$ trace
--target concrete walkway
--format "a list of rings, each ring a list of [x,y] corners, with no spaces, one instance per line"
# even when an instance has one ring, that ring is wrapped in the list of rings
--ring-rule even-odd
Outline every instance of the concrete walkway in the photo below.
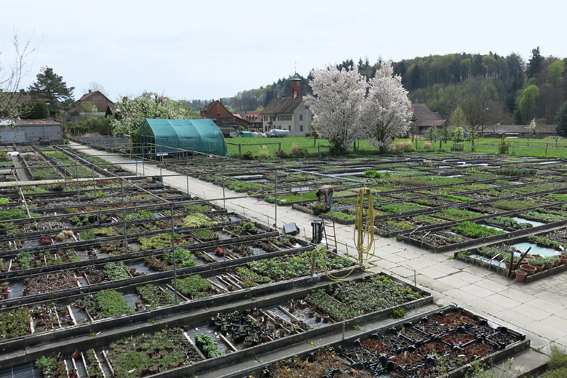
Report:
[[[531,347],[539,352],[549,353],[551,343],[563,348],[567,348],[567,274],[560,274],[529,284],[520,283],[484,269],[470,265],[452,258],[452,253],[437,254],[390,239],[376,236],[375,243],[375,256],[370,262],[371,270],[378,272],[383,271],[414,284],[414,276],[418,286],[432,293],[437,304],[442,305],[453,303],[459,305],[510,328],[526,334],[531,341]],[[251,197],[225,200],[227,211],[240,213],[259,222],[273,226],[275,215],[274,205]],[[221,187],[197,179],[179,176],[175,177],[164,177],[164,183],[184,191],[189,181],[189,190],[192,195],[207,199],[223,198],[223,191]],[[301,235],[311,237],[311,222],[319,218],[290,208],[277,206],[277,224],[280,229],[284,224],[295,222],[301,230]],[[355,255],[356,251],[353,241],[354,226],[336,225],[336,232],[340,252]],[[121,164],[125,168],[132,168],[127,159],[118,155],[71,144],[83,152],[101,157],[113,163]],[[545,356],[538,358],[537,353],[532,351],[532,356],[525,356],[525,364],[518,360],[513,368],[521,372],[531,367],[527,360],[545,361]],[[145,175],[159,175],[161,170],[157,166],[145,165]],[[226,197],[238,197],[243,195],[227,189],[225,193]],[[162,169],[161,174],[166,175],[176,175],[176,173]],[[215,202],[222,206],[223,200]]]

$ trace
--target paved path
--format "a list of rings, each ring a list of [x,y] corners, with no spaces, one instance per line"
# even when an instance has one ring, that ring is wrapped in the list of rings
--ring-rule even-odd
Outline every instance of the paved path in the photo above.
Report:
[[[436,302],[441,305],[455,303],[481,315],[486,316],[510,328],[526,334],[531,340],[531,347],[548,353],[550,344],[554,343],[563,348],[567,348],[567,273],[560,274],[529,284],[520,283],[484,269],[452,259],[452,253],[437,254],[390,239],[376,236],[375,245],[375,256],[370,262],[373,271],[383,271],[413,283],[415,274],[419,286],[433,294]],[[264,224],[274,222],[274,205],[251,197],[226,200],[226,209],[246,216]],[[311,236],[311,221],[320,218],[286,207],[277,207],[277,223],[280,228],[285,224],[295,222],[303,235]],[[208,199],[223,198],[221,187],[189,177],[189,190],[191,194]],[[354,226],[337,225],[337,238],[340,243],[339,252],[344,253],[348,252],[352,255],[356,253],[353,242]],[[127,167],[128,160],[117,155],[80,146],[81,151],[102,157],[111,162],[123,164]],[[176,177],[164,177],[164,183],[182,190],[187,190],[187,176]],[[160,169],[155,166],[145,165],[145,175],[160,175]],[[226,197],[237,197],[243,194],[226,189]],[[163,170],[164,175],[177,173]],[[223,205],[222,199],[218,204]]]

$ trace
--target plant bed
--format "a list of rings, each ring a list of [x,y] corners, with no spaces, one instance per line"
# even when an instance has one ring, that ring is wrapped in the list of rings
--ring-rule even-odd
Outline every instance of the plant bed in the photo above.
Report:
[[[104,378],[105,376],[104,372],[100,363],[100,361],[94,349],[90,349],[86,351],[85,358],[87,364],[86,368],[89,378]]]
[[[11,338],[15,338],[31,334],[30,319],[30,310],[26,307],[19,307],[11,310],[0,312],[0,340],[2,341]]]
[[[177,284],[177,291],[184,296],[190,299],[195,300],[206,298],[213,295],[218,294],[223,292],[223,291],[206,279],[202,279],[200,275],[193,275],[186,278],[178,279]]]
[[[108,353],[108,358],[113,368],[116,377],[121,378],[141,377],[154,374],[189,365],[202,360],[202,358],[189,340],[185,336],[182,328],[171,328],[151,334],[140,334],[118,340],[110,345],[110,350]]]
[[[463,376],[470,367],[469,363],[478,359],[482,361],[489,358],[493,361],[498,361],[508,357],[528,347],[529,343],[523,335],[489,323],[486,319],[473,314],[468,315],[466,310],[452,307],[432,311],[425,316],[421,315],[395,325],[381,328],[345,340],[309,350],[299,355],[285,357],[274,364],[266,364],[229,375],[230,378],[244,377],[257,378],[265,376],[266,372],[280,372],[283,377],[304,373],[314,376],[332,376],[335,368],[337,373],[344,372],[344,376],[367,377],[383,376],[400,377],[436,377],[440,376],[455,377]],[[430,338],[419,344],[415,344],[412,335],[419,329],[426,328],[431,323],[444,329],[445,338],[460,342],[461,347],[455,349],[432,334],[423,333]],[[437,321],[438,316],[445,317],[467,317],[468,321],[460,321],[467,331],[458,331]],[[508,336],[508,340],[501,344],[492,341],[496,338],[504,341]],[[322,360],[320,356],[324,353],[329,355],[328,359]],[[470,336],[456,338],[459,333]],[[468,343],[461,343],[466,339],[471,339]]]
[[[555,228],[563,224],[567,221],[561,221],[545,225],[530,227],[506,233],[493,229],[470,222],[466,221],[452,227],[453,231],[468,235],[466,237],[448,233],[443,230],[443,226],[433,227],[406,235],[398,235],[397,238],[406,242],[426,248],[436,252],[443,252],[456,249],[466,249],[471,248],[482,242],[486,244],[521,238],[528,235]]]
[[[389,213],[402,213],[415,211],[422,210],[427,208],[427,206],[423,206],[416,203],[406,202],[402,202],[398,203],[393,203],[385,205],[378,206],[377,209]]]
[[[514,264],[511,266],[512,270],[520,268],[524,269],[533,268],[533,273],[527,275],[521,282],[528,283],[567,270],[567,265],[560,265],[560,256],[556,256],[542,257],[538,255],[528,254],[525,260],[519,261],[522,252],[507,244],[494,244],[489,246],[471,250],[455,252],[454,257],[459,260],[495,271],[499,274],[509,276],[512,259],[511,257],[514,253]],[[536,269],[533,265],[541,266],[541,271],[536,273]],[[531,238],[531,237],[524,237],[519,240]]]
[[[31,278],[27,278],[24,282],[25,287],[24,292],[24,296],[34,295],[72,288],[78,286],[78,282],[77,278],[73,272],[64,271],[62,272],[55,272],[36,276]]]
[[[121,293],[113,290],[105,290],[86,297],[76,303],[79,308],[87,312],[92,319],[96,320],[114,317],[131,313],[132,311],[126,300],[123,297]]]
[[[42,357],[35,362],[35,366],[39,369],[43,377],[48,378],[65,378],[69,376],[68,374],[67,367],[64,361],[60,355],[55,356],[47,357]]]
[[[368,279],[357,282],[350,282],[333,285],[325,291],[321,290],[310,295],[306,298],[306,302],[314,306],[319,311],[330,316],[334,321],[341,321],[353,318],[365,314],[382,310],[390,307],[394,307],[407,302],[419,299],[422,296],[408,287],[401,287],[396,283],[387,277],[383,276],[373,276]]]
[[[53,303],[44,303],[32,307],[30,311],[34,332],[35,333],[42,332],[65,327],[75,325],[75,321],[71,317],[67,308],[61,305],[57,305]]]
[[[567,220],[567,216],[561,213],[557,214],[550,211],[546,209],[541,209],[537,208],[539,209],[522,213],[519,216],[525,219],[546,223],[550,223],[562,221]]]
[[[415,229],[416,225],[408,221],[401,219],[397,219],[392,221],[376,220],[375,223],[375,232],[382,236],[388,237],[395,236],[400,233],[411,230]]]
[[[451,229],[455,232],[461,235],[471,238],[483,238],[498,235],[504,234],[504,232],[491,228],[477,224],[472,222],[465,221],[455,225]]]
[[[148,284],[146,285],[137,287],[136,289],[138,293],[145,305],[145,307],[150,309],[162,306],[166,306],[175,304],[175,301],[171,294],[164,290],[160,287]]]
[[[431,216],[449,221],[456,221],[468,219],[475,218],[482,216],[484,214],[462,209],[446,209],[430,214]]]
[[[488,225],[496,226],[504,229],[510,231],[514,231],[529,228],[534,226],[530,223],[521,223],[512,218],[508,217],[498,216],[500,217],[488,218],[482,221]]]

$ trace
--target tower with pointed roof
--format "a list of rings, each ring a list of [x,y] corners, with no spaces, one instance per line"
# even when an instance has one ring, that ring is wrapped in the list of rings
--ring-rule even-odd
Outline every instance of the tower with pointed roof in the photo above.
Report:
[[[291,92],[290,96],[293,98],[297,98],[297,96],[301,94],[301,78],[296,72],[295,74],[291,79]]]

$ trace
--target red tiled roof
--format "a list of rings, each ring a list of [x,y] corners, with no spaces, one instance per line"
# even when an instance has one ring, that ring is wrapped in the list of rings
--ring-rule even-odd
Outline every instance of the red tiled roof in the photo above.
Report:
[[[268,105],[266,106],[264,110],[260,112],[261,115],[280,114],[290,114],[294,112],[297,107],[301,104],[303,100],[304,94],[299,94],[296,98],[290,97],[285,97],[272,99]]]

